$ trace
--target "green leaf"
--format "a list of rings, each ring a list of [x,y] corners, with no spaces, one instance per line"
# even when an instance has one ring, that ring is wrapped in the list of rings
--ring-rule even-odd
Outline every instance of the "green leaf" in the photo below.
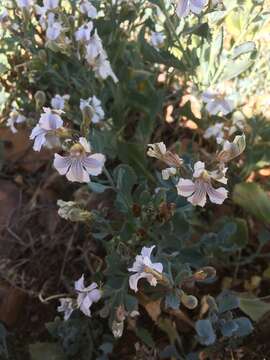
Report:
[[[218,309],[220,313],[223,313],[238,308],[240,303],[238,297],[235,295],[229,292],[222,292],[217,298]]]
[[[252,41],[248,41],[242,44],[241,44],[234,49],[232,58],[235,59],[241,55],[247,53],[251,52],[255,50],[256,50],[256,44]]]
[[[228,32],[235,38],[237,38],[240,34],[242,30],[244,21],[245,21],[243,12],[241,11],[240,10],[238,6],[238,9],[233,9],[227,16],[225,21],[227,29]]]
[[[231,236],[230,241],[242,248],[244,248],[248,243],[248,228],[246,220],[241,218],[235,218],[234,221],[236,223],[237,229],[236,227],[236,232]]]
[[[248,318],[244,317],[241,317],[234,319],[234,321],[237,324],[238,328],[234,333],[235,336],[238,336],[243,337],[248,335],[252,333],[253,329],[253,327],[251,322]]]
[[[177,291],[171,291],[170,293],[166,294],[165,301],[165,305],[167,308],[178,309],[179,309],[180,303],[180,297]]]
[[[110,188],[110,186],[107,186],[96,182],[91,181],[88,185],[91,191],[93,191],[95,193],[103,193],[105,190]]]
[[[239,304],[240,309],[254,321],[258,322],[266,313],[270,312],[270,303],[267,303],[262,301],[258,298],[246,298],[240,297],[240,306]]]
[[[131,193],[133,187],[137,181],[137,177],[134,171],[131,166],[124,164],[120,164],[114,171],[113,175],[116,182],[116,186],[119,191],[117,194],[117,201],[121,206],[123,210],[128,211],[132,205],[133,201]]]
[[[55,343],[35,343],[37,344],[33,344],[29,345],[29,350],[31,358],[31,360],[49,360],[47,359],[54,360],[65,360],[66,358],[59,344]]]
[[[122,162],[127,163],[132,166],[133,169],[138,173],[145,176],[147,178],[151,181],[155,183],[156,183],[156,181],[152,174],[148,169],[145,153],[146,149],[138,143],[130,142],[119,141],[117,145],[118,147],[118,151],[117,149],[118,155],[119,157]]]
[[[104,354],[108,354],[112,353],[113,349],[113,344],[109,342],[105,342],[107,343],[103,343],[99,348]]]
[[[260,220],[269,224],[270,222],[270,199],[266,192],[258,184],[252,183],[242,183],[236,185],[233,192],[233,200],[236,204],[240,206],[246,211],[252,214],[256,219]]]
[[[221,77],[220,81],[230,80],[238,76],[245,71],[251,66],[253,65],[254,61],[252,60],[249,57],[242,60],[236,61],[232,60],[227,63],[226,68],[224,72],[222,77]]]
[[[218,24],[222,22],[225,17],[227,16],[228,12],[226,11],[213,11],[215,12],[208,13],[207,16],[208,20],[210,25]]]
[[[195,328],[197,333],[199,337],[199,342],[203,345],[209,345],[213,344],[216,340],[216,335],[210,320],[206,319],[202,319],[204,320],[198,320],[195,325]]]
[[[139,339],[144,342],[147,346],[151,347],[151,348],[155,346],[155,343],[151,334],[147,329],[143,328],[139,328],[136,330],[136,334]]]
[[[115,137],[112,136],[112,132],[108,130],[101,131],[97,129],[94,129],[90,137],[90,141],[92,146],[95,151],[95,152],[99,152],[104,154],[108,156],[110,158],[114,158],[116,154],[116,142]]]

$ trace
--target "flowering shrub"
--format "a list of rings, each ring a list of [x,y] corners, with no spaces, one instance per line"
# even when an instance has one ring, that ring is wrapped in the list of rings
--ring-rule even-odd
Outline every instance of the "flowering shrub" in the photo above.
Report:
[[[52,172],[63,176],[61,185],[71,190],[69,198],[57,200],[59,217],[78,224],[86,241],[97,243],[96,261],[69,280],[68,292],[47,296],[39,294],[44,303],[57,300],[59,317],[45,326],[59,346],[57,350],[68,358],[85,359],[108,359],[127,331],[132,331],[139,342],[152,350],[151,357],[145,353],[143,358],[198,358],[203,351],[214,359],[219,349],[234,349],[242,337],[249,335],[253,328],[248,312],[243,310],[238,295],[210,290],[220,276],[222,266],[228,271],[234,264],[252,258],[253,249],[248,239],[249,223],[239,208],[243,208],[269,225],[269,203],[261,210],[266,194],[260,189],[261,201],[255,200],[257,211],[247,205],[249,198],[246,180],[252,172],[268,164],[270,160],[269,148],[266,152],[263,143],[269,140],[269,125],[246,113],[245,108],[254,94],[254,87],[248,90],[244,81],[256,74],[256,62],[262,59],[261,31],[270,18],[263,1],[151,0],[80,0],[13,0],[1,5],[0,22],[2,111],[1,124],[16,133],[29,128],[29,139],[35,152],[50,150]],[[78,200],[73,196],[78,189],[86,189],[86,194],[97,194],[99,200],[109,199],[110,207],[87,208],[87,201]],[[158,329],[167,335],[167,340],[155,343],[159,337],[142,321],[146,311]],[[256,255],[260,256],[261,244]]]

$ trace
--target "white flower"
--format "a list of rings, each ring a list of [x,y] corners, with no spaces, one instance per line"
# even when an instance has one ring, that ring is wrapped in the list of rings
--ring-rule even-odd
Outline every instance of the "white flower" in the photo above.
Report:
[[[237,111],[233,113],[232,120],[232,125],[229,129],[229,136],[233,134],[237,131],[239,130],[243,131],[245,127],[246,124],[244,115],[239,111]]]
[[[47,26],[47,17],[46,19],[47,10],[43,5],[43,7],[36,5],[35,8],[36,13],[40,16],[39,21],[40,24],[43,30],[46,30]]]
[[[7,21],[8,17],[9,17],[7,9],[4,8],[2,12],[0,14],[0,24],[2,24]]]
[[[188,198],[187,200],[193,205],[197,205],[203,207],[206,202],[207,194],[211,202],[218,204],[222,204],[227,197],[228,192],[225,188],[221,187],[216,189],[212,186],[212,179],[223,183],[227,180],[224,177],[224,173],[226,170],[220,175],[219,173],[215,172],[209,172],[205,170],[205,165],[202,161],[197,161],[194,166],[194,171],[193,175],[194,181],[187,179],[180,178],[178,183],[176,186],[178,194]]]
[[[58,306],[57,311],[60,312],[64,312],[64,320],[68,320],[70,317],[75,308],[73,299],[69,298],[61,298],[60,301],[60,306]]]
[[[81,183],[90,181],[89,175],[97,176],[97,175],[101,174],[105,161],[105,155],[98,153],[89,155],[90,151],[90,145],[85,138],[80,138],[78,143],[77,143],[71,147],[69,156],[62,156],[55,153],[54,166],[61,175],[66,175],[67,179],[71,181],[76,181]]]
[[[217,160],[221,162],[221,163],[225,163],[233,159],[238,156],[245,150],[246,144],[245,135],[243,134],[244,135],[236,136],[233,141],[234,142],[230,142],[226,140],[223,145],[223,149],[217,156]]]
[[[158,48],[163,45],[165,37],[163,32],[152,32],[151,35],[151,44],[156,48]]]
[[[91,33],[93,29],[93,23],[92,21],[88,21],[90,22],[86,23],[79,27],[79,28],[75,33],[75,39],[78,41],[84,42],[88,42],[89,41],[91,37]]]
[[[84,100],[85,99],[80,99],[80,108],[82,112],[85,107],[86,106],[90,106],[92,111],[92,116],[91,120],[93,123],[97,123],[101,121],[104,117],[104,115],[105,115],[101,105],[101,101],[95,96],[94,96]]]
[[[165,142],[158,142],[160,143],[148,144],[147,156],[152,157],[159,159],[160,159],[165,155],[167,151],[166,146],[164,143]]]
[[[165,180],[167,180],[172,176],[176,175],[177,170],[173,167],[168,167],[170,168],[163,169],[162,172],[162,178]]]
[[[206,4],[206,0],[178,0],[177,8],[176,9],[176,13],[178,16],[179,17],[183,17],[187,16],[191,12],[198,15],[199,14],[202,12],[203,8]]]
[[[54,21],[56,22],[49,23],[48,27],[46,31],[46,38],[51,41],[55,41],[60,35],[62,30],[63,30],[62,26],[60,22]]]
[[[224,138],[224,130],[223,132],[224,124],[219,122],[211,126],[206,129],[203,136],[205,139],[209,139],[210,137],[214,137],[219,145],[223,140]]]
[[[18,113],[15,109],[13,109],[7,121],[7,126],[11,128],[9,129],[13,132],[11,133],[17,133],[18,131],[15,126],[15,124],[17,124],[22,123],[26,121],[26,118],[22,115]]]
[[[106,79],[107,77],[111,77],[116,84],[118,81],[118,79],[114,73],[111,67],[111,65],[107,57],[106,51],[102,50],[94,66],[94,70],[97,77],[102,79]]]
[[[92,35],[86,47],[86,54],[85,56],[87,61],[90,65],[94,65],[98,56],[100,55],[103,49],[102,41],[97,33],[97,31],[95,31],[94,35]]]
[[[207,111],[212,115],[216,115],[219,113],[222,115],[226,115],[231,112],[233,111],[234,105],[233,101],[227,97],[226,96],[224,92],[220,91],[218,86],[216,90],[210,89],[209,89],[204,92],[203,91],[202,97],[203,101],[207,104],[206,107]]]
[[[145,278],[151,286],[157,286],[157,279],[154,274],[156,273],[161,276],[163,269],[163,265],[160,263],[152,263],[151,258],[150,259],[152,251],[155,247],[154,244],[151,248],[143,247],[141,251],[141,254],[136,256],[135,261],[132,267],[127,270],[131,272],[135,272],[136,273],[130,276],[129,281],[130,288],[136,292],[138,291],[138,282],[141,278]]]
[[[90,317],[91,315],[90,306],[91,308],[92,304],[99,301],[101,297],[101,292],[98,288],[98,286],[94,281],[90,286],[86,287],[85,288],[84,281],[84,276],[83,274],[79,280],[75,282],[75,289],[78,294],[77,301],[78,308],[82,311],[85,315]]]
[[[23,8],[29,9],[33,4],[33,0],[17,0],[17,3],[18,7]]]
[[[57,8],[59,4],[59,0],[43,0],[43,3],[44,7],[47,11],[49,10],[53,10]]]
[[[156,158],[166,163],[167,165],[175,167],[181,167],[183,161],[177,154],[170,152],[172,151],[167,151],[166,146],[163,142],[159,142],[161,143],[148,144],[148,148],[147,153],[148,156]]]
[[[65,102],[69,100],[70,96],[71,95],[64,95],[62,96],[58,94],[51,99],[51,104],[53,108],[59,110],[63,110],[65,106]]]
[[[46,16],[48,11],[54,10],[58,7],[59,3],[59,0],[44,0],[43,2],[43,6],[40,6],[36,5],[35,8],[37,14],[41,16],[40,17],[39,21],[43,30],[45,30],[47,26],[47,21]],[[55,16],[54,13],[49,13],[48,16],[48,27],[52,27],[54,20]],[[52,29],[49,30],[52,31]]]
[[[97,10],[89,1],[85,0],[83,0],[80,4],[79,9],[81,13],[86,14],[89,18],[94,19],[97,17]]]
[[[40,151],[43,145],[45,145],[50,148],[55,147],[60,145],[58,136],[57,136],[55,131],[63,126],[63,121],[59,115],[59,113],[49,108],[43,108],[45,112],[41,116],[39,122],[33,129],[30,136],[31,141],[35,139],[33,149],[36,151]]]

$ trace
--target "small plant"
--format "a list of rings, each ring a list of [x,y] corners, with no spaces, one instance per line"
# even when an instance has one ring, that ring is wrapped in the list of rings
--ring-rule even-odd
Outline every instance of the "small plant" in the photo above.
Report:
[[[48,168],[64,192],[57,202],[58,214],[64,223],[70,222],[81,235],[78,243],[68,240],[58,283],[54,288],[55,294],[49,296],[43,288],[38,295],[41,302],[60,301],[57,307],[58,316],[46,326],[54,341],[45,348],[58,356],[80,359],[109,359],[111,354],[129,357],[120,351],[126,334],[132,331],[132,355],[147,359],[168,358],[185,359],[202,351],[212,354],[223,346],[234,349],[234,341],[250,335],[254,327],[249,318],[243,316],[240,300],[233,292],[221,292],[220,282],[210,286],[225,273],[233,277],[232,285],[241,265],[263,256],[264,245],[267,241],[262,222],[268,226],[270,211],[266,193],[260,188],[253,191],[254,203],[250,206],[247,180],[270,161],[269,149],[265,145],[270,139],[269,125],[259,109],[250,114],[246,109],[257,90],[257,72],[266,88],[269,81],[263,64],[264,50],[261,34],[269,19],[267,1],[141,0],[42,0],[8,0],[0,5],[0,95],[1,127],[8,127],[15,136],[26,130],[36,157],[45,152],[49,153]],[[69,261],[74,261],[76,272],[61,282]],[[253,229],[245,211],[260,222]],[[43,350],[34,344],[30,354]],[[168,336],[160,341],[160,332]],[[74,259],[68,258],[72,247]]]

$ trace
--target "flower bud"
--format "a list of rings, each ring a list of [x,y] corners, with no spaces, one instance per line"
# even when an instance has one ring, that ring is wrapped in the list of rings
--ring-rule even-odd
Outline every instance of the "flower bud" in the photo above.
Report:
[[[167,151],[166,146],[163,142],[159,142],[161,143],[148,144],[148,148],[147,153],[148,156],[156,158],[164,162],[168,165],[174,167],[179,168],[183,165],[183,161],[177,154],[170,152],[172,151]]]
[[[120,322],[118,322],[114,320],[112,323],[112,332],[115,338],[119,338],[122,337],[123,332],[124,328],[124,321]]]
[[[181,297],[181,301],[185,307],[186,307],[191,310],[196,308],[198,304],[198,300],[195,296],[191,295],[188,295],[183,292],[182,296]]]
[[[217,155],[217,160],[223,163],[227,162],[237,157],[245,150],[246,144],[245,135],[243,134],[244,135],[236,136],[233,142],[226,141],[223,146],[223,150]]]
[[[63,219],[69,220],[73,222],[87,222],[91,220],[92,220],[93,216],[92,215],[89,211],[79,208],[76,202],[70,201],[66,202],[62,200],[57,200],[57,204],[59,207],[58,213],[60,217],[65,218]]]
[[[205,280],[214,278],[216,275],[216,271],[214,267],[208,266],[206,267],[204,267],[194,273],[193,277],[195,281],[203,281]]]
[[[34,96],[36,104],[36,109],[38,110],[42,108],[45,104],[46,100],[46,94],[42,91],[37,91]]]

